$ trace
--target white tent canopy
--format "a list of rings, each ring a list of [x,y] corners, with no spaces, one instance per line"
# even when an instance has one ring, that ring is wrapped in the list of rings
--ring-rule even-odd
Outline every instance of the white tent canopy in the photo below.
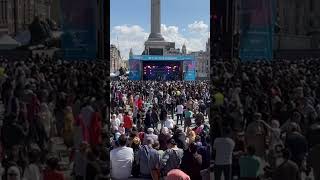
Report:
[[[10,35],[4,34],[0,34],[0,50],[11,50],[16,48],[20,46],[20,43],[18,42],[14,39],[9,36]]]

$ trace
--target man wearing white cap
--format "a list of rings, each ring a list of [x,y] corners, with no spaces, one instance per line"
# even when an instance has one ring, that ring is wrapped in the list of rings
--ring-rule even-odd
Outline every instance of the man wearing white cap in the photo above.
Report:
[[[145,137],[143,143],[145,146],[147,143],[147,139],[149,138],[153,139],[154,142],[158,140],[158,136],[154,134],[152,133],[154,133],[154,129],[152,128],[148,128],[147,130],[147,134],[145,134]]]

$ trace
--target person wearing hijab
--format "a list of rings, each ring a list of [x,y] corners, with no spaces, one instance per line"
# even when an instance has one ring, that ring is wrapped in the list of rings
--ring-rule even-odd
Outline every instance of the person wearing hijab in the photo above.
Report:
[[[51,136],[51,130],[53,122],[53,118],[49,108],[47,104],[45,103],[41,103],[40,106],[40,121],[42,124],[45,130],[46,135],[50,138]]]
[[[43,180],[65,180],[64,175],[60,172],[58,170],[58,165],[59,167],[58,162],[59,162],[58,158],[52,157],[48,160],[47,164],[48,166],[46,170],[44,171],[43,176]]]
[[[20,171],[18,167],[16,166],[12,166],[8,169],[7,173],[7,177],[6,180],[22,180],[21,177]]]
[[[82,108],[78,117],[76,121],[76,124],[81,127],[82,133],[82,141],[90,142],[90,135],[89,130],[91,122],[93,116],[94,110],[91,105],[88,104]]]
[[[91,146],[94,147],[102,143],[101,134],[102,124],[102,118],[100,112],[95,111],[92,116],[92,118],[89,130],[90,137],[90,141],[89,141]]]
[[[256,153],[258,157],[263,158],[265,154],[265,140],[266,134],[264,124],[261,123],[261,119],[262,115],[260,113],[256,113],[254,119],[254,121],[249,124],[246,131],[245,135],[246,141],[247,144],[252,146],[256,149]]]
[[[67,106],[65,110],[65,113],[63,135],[64,143],[68,146],[66,147],[71,147],[73,144],[73,137],[74,127],[73,129],[74,119],[72,109],[70,106]]]
[[[35,150],[32,150],[29,154],[29,161],[30,161],[26,168],[25,168],[23,176],[24,178],[24,180],[41,180],[41,175],[39,166],[37,164],[39,160],[39,156],[38,155],[39,151]]]
[[[194,142],[195,142],[196,134],[191,128],[188,128],[187,133],[187,139],[186,140],[188,144],[190,144]]]
[[[160,149],[164,151],[167,149],[167,141],[171,138],[171,134],[169,133],[169,129],[167,127],[163,127],[161,130],[161,132],[158,138],[160,146]]]
[[[91,105],[87,104],[89,105],[87,105],[81,109],[80,116],[80,117],[83,121],[86,128],[89,128],[91,123],[92,118],[94,111],[94,110]]]
[[[110,122],[112,130],[114,131],[114,129],[119,127],[120,125],[120,121],[117,117],[116,114],[113,114],[111,118],[111,122]]]

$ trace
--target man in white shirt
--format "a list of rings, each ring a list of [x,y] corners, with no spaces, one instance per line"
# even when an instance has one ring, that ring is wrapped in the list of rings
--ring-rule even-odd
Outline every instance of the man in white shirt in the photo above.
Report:
[[[126,147],[127,139],[125,135],[121,135],[119,138],[118,143],[119,141],[119,147],[110,151],[110,155],[111,173],[111,179],[116,180],[124,180],[128,179],[131,175],[132,165],[134,160],[134,156],[133,149],[129,147]]]
[[[235,145],[235,142],[230,138],[229,137],[231,133],[231,132],[230,128],[224,128],[223,131],[223,137],[216,138],[214,142],[213,148],[215,151],[215,163],[216,167],[215,172],[215,178],[216,180],[220,180],[221,178],[222,173],[224,173],[225,180],[231,180],[232,178],[232,156]]]
[[[111,127],[113,131],[119,127],[121,122],[119,118],[118,119],[116,114],[113,114],[111,118]]]
[[[165,122],[164,123],[164,127],[167,127],[169,129],[173,129],[174,125],[174,120],[171,118],[167,118]]]
[[[177,108],[177,125],[179,124],[179,120],[181,121],[181,125],[182,127],[182,123],[184,122],[182,122],[184,106],[180,103],[179,103],[176,108]]]

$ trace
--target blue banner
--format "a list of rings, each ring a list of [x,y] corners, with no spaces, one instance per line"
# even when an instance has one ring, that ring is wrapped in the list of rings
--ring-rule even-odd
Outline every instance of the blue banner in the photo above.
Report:
[[[129,58],[134,60],[149,61],[181,61],[190,60],[194,61],[194,56],[163,56],[147,55],[133,55],[133,56]]]
[[[61,1],[62,17],[62,26],[63,34],[61,40],[61,45],[63,57],[65,59],[75,60],[84,59],[96,59],[97,57],[97,2],[90,0],[65,0]]]
[[[129,63],[129,79],[132,80],[141,80],[141,75],[142,71],[141,66],[141,61],[137,60],[130,60]]]
[[[196,69],[195,65],[196,67],[195,61],[184,61],[184,80],[187,81],[194,81],[196,78],[196,70],[194,69]]]
[[[253,61],[258,59],[271,60],[273,57],[273,47],[272,49],[273,41],[274,13],[275,11],[274,0],[241,0],[240,11],[240,48],[239,52],[241,60],[246,61]]]

